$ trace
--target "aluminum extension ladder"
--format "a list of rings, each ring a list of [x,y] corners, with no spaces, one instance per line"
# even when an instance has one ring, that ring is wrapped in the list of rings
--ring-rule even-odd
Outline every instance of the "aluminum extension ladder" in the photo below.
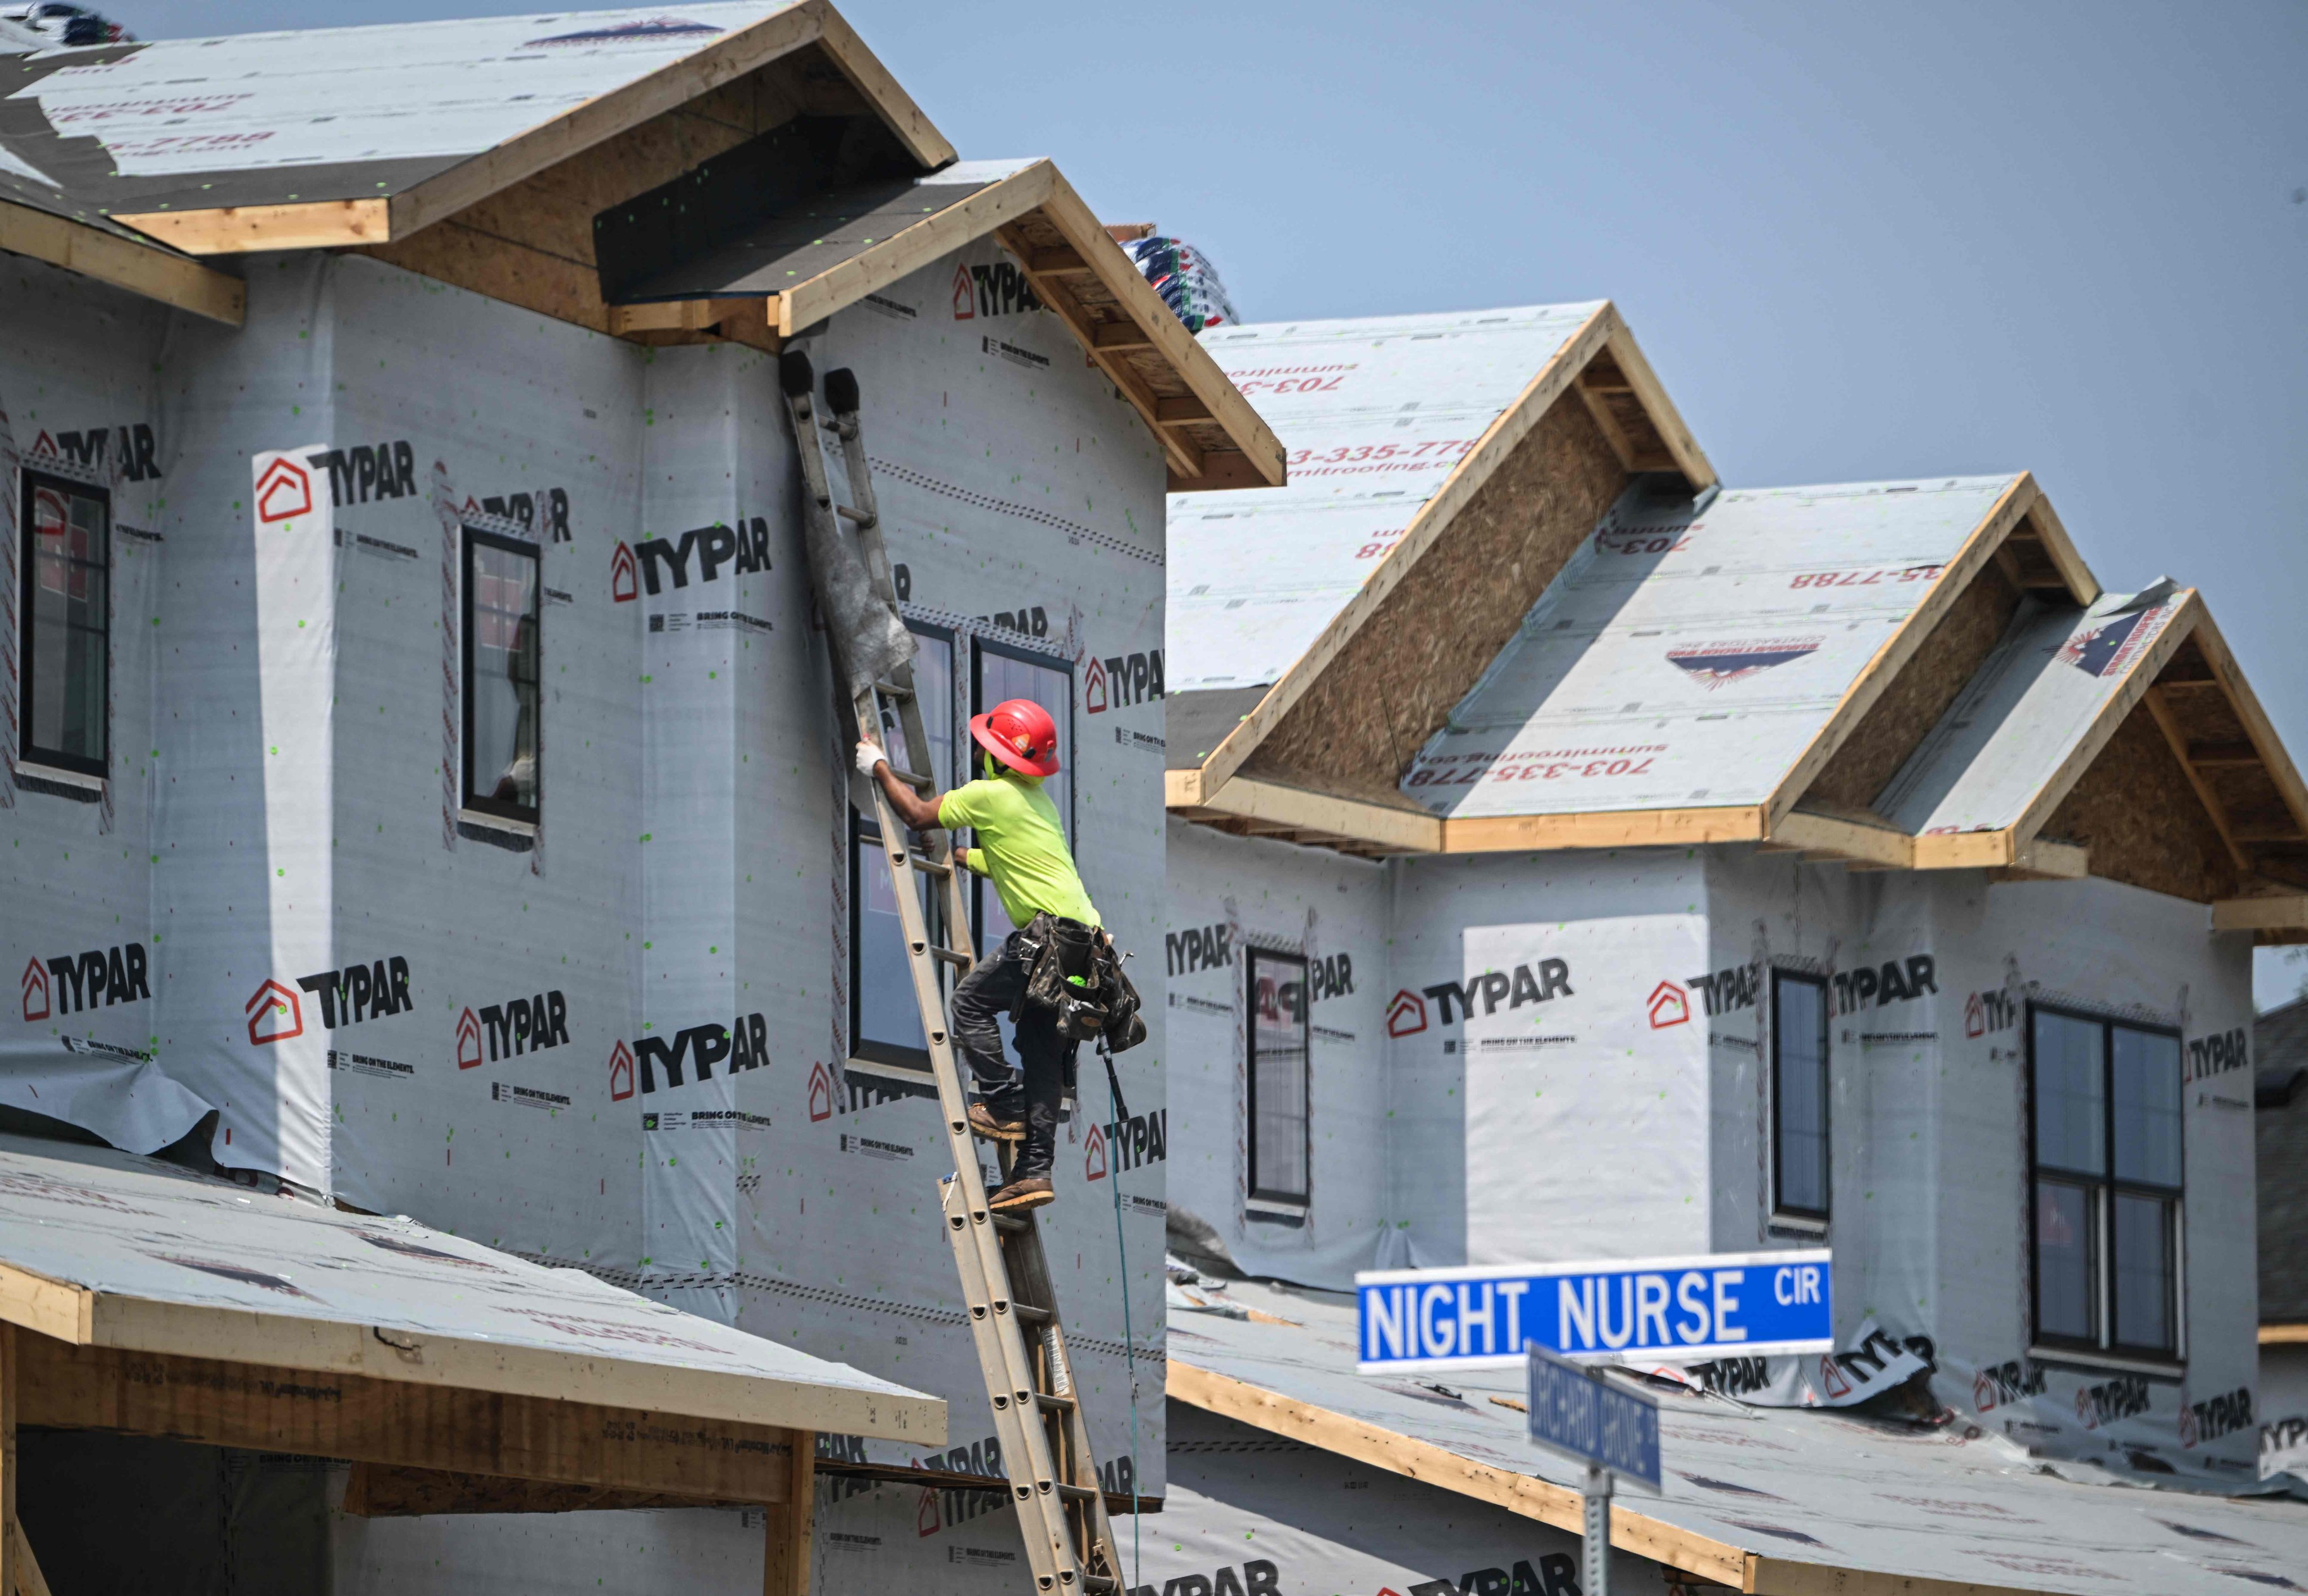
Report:
[[[1060,1596],[1123,1596],[1121,1567],[1035,1217],[992,1214],[968,1117],[968,1096],[948,1029],[945,1004],[952,980],[974,965],[967,905],[949,834],[927,833],[918,852],[879,785],[867,781],[891,875],[953,1170],[940,1184],[941,1206],[1037,1591]],[[845,368],[827,373],[824,386],[831,422],[819,420],[807,356],[788,350],[779,368],[804,477],[805,509],[830,534],[849,522],[876,590],[895,612],[897,600],[862,440],[855,376]],[[927,747],[909,663],[857,694],[857,725],[878,729],[898,778],[926,794],[936,788],[932,773],[901,771],[890,735],[892,711],[909,763],[922,763]],[[822,427],[840,440],[855,505],[834,503],[818,436]],[[935,936],[919,888],[924,877],[934,886]],[[1005,1181],[1014,1160],[1011,1143],[996,1143]]]

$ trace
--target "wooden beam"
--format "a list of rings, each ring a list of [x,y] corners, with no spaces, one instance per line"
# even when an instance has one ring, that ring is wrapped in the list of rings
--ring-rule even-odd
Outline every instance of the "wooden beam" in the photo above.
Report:
[[[726,1505],[711,1498],[577,1483],[541,1481],[361,1462],[350,1465],[340,1511],[353,1517],[375,1518],[479,1514],[521,1514],[676,1508]]]
[[[815,1489],[815,1437],[810,1431],[794,1431],[794,1469],[787,1503],[770,1508],[765,1527],[764,1596],[810,1596]]]
[[[2256,746],[2248,742],[2189,742],[2181,755],[2184,763],[2198,769],[2261,766],[2264,759]]]
[[[2211,905],[2213,930],[2221,932],[2255,930],[2308,930],[2308,894],[2293,893],[2251,896],[2217,901]]]
[[[826,0],[805,0],[804,9],[815,13],[820,47],[903,142],[917,162],[926,169],[939,168],[959,159],[957,151],[864,42],[836,7]]]
[[[609,331],[613,336],[628,337],[634,333],[658,332],[704,332],[718,326],[724,319],[756,303],[754,299],[708,298],[607,306]]]
[[[2308,1344],[2308,1323],[2292,1324],[2263,1324],[2259,1326],[2257,1339],[2260,1344]]]
[[[1169,1397],[1260,1429],[1500,1507],[1575,1534],[1583,1525],[1583,1502],[1578,1492],[1529,1475],[1484,1464],[1442,1447],[1183,1362],[1174,1355],[1169,1361],[1166,1389]],[[1612,1504],[1612,1546],[1735,1588],[1744,1588],[1748,1552],[1631,1509],[1620,1498]]]
[[[200,255],[384,244],[392,237],[390,201],[375,198],[124,214],[114,219],[187,254]]]
[[[1796,807],[1809,787],[1930,635],[1931,631],[2041,496],[2033,476],[2023,473],[2008,487],[1926,590],[1913,610],[1861,669],[1821,727],[1772,792],[1764,808],[1772,827]]]
[[[2015,839],[2022,845],[2032,840],[2119,729],[2127,716],[2157,685],[2157,679],[2205,615],[2200,597],[2194,590],[2183,590],[2181,604],[2159,634],[2134,660],[2119,686],[2020,815],[2011,829]]]
[[[1191,806],[1210,814],[1286,830],[1313,833],[1368,842],[1407,852],[1432,853],[1442,851],[1444,822],[1423,811],[1374,804],[1279,784],[1238,777],[1212,789],[1201,782],[1173,781],[1167,778],[1201,776],[1199,772],[1166,772],[1166,793],[1193,791]]]
[[[788,340],[870,293],[904,278],[934,261],[1035,211],[1046,202],[1057,177],[1054,165],[1039,160],[964,200],[897,231],[864,252],[778,295],[778,332]]]
[[[2043,549],[2058,572],[2071,600],[2079,606],[2088,606],[2101,595],[2102,588],[2076,548],[2047,497],[2039,495],[2030,511],[2028,521]]]
[[[14,1559],[14,1570],[7,1576],[16,1596],[52,1596],[51,1590],[26,1537],[20,1520],[11,1517],[7,1525],[7,1537],[10,1551]]]
[[[234,327],[244,324],[246,285],[239,279],[176,254],[31,207],[0,200],[0,249],[43,261],[138,295]]]
[[[1583,375],[1574,388],[1623,470],[1631,473],[1637,470],[1635,450],[1602,395],[1618,390],[1597,385],[1589,376]]]
[[[1152,341],[1144,330],[1132,322],[1104,322],[1092,324],[1092,344],[1098,349],[1115,350],[1150,347]]]
[[[2254,863],[2240,844],[2225,805],[2191,757],[2191,743],[2173,708],[2152,684],[2145,692],[2142,702],[2162,734],[2240,873],[2248,877],[2254,873]]]
[[[1453,818],[1443,822],[1443,852],[1450,854],[1510,851],[1698,845],[1706,843],[1760,841],[1765,835],[1763,810],[1756,805],[1715,807],[1518,816]]]
[[[1883,824],[1870,824],[1811,810],[1796,809],[1781,817],[1768,834],[1770,841],[1806,850],[1804,859],[1830,859],[1865,862],[1899,869],[1914,868],[1914,837]]]
[[[2296,767],[2207,608],[2195,630],[2198,647],[2227,696],[2229,703],[2295,822],[2308,829],[2308,791]]]
[[[1157,419],[1158,424],[1167,425],[1207,421],[1213,418],[1207,404],[1195,395],[1164,397],[1157,401]]]
[[[454,1472],[664,1493],[710,1500],[771,1504],[788,1499],[793,1452],[792,1431],[776,1428],[581,1402],[211,1359],[163,1356],[71,1345],[20,1332],[20,1412],[25,1424],[199,1440],[206,1444]]]
[[[19,1341],[30,1339],[11,1324],[0,1323],[0,1596],[14,1596],[21,1585],[22,1571],[17,1531],[17,1504],[21,1462],[18,1450]]]
[[[1671,461],[1696,493],[1718,481],[1713,467],[1700,448],[1623,322],[1618,322],[1608,342],[1609,352],[1665,445]]]
[[[1799,1561],[1750,1552],[1741,1590],[1764,1596],[2037,1596],[2037,1589],[1988,1584]]]
[[[1068,246],[1034,250],[1024,257],[1023,263],[1029,272],[1037,275],[1075,275],[1090,273],[1091,268],[1078,252]]]

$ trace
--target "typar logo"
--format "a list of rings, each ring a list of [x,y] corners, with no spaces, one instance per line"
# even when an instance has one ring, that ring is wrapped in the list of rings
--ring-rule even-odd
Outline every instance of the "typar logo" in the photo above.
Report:
[[[1163,650],[1158,649],[1091,660],[1085,671],[1085,709],[1088,713],[1099,713],[1110,707],[1123,707],[1165,697]]]
[[[620,539],[615,546],[611,560],[611,591],[614,603],[633,602],[638,598],[638,580],[635,557],[630,547]]]
[[[1680,984],[1669,979],[1663,979],[1655,987],[1647,1001],[1647,1011],[1649,1027],[1655,1030],[1687,1023],[1691,1016],[1687,992]]]
[[[808,1081],[809,1118],[814,1123],[822,1122],[831,1117],[833,1113],[831,1080],[824,1064],[821,1061],[814,1064]]]
[[[1483,1014],[1490,1015],[1504,1002],[1511,1011],[1529,1004],[1548,1002],[1559,996],[1573,996],[1566,960],[1549,958],[1513,966],[1511,973],[1496,969],[1471,978],[1464,983],[1446,981],[1421,988],[1424,996],[1439,1004],[1441,1023],[1447,1026],[1454,1022],[1453,1004],[1458,1005],[1460,1021],[1473,1016],[1477,997],[1481,1000]]]
[[[1085,1141],[1084,1173],[1086,1181],[1099,1181],[1108,1173],[1107,1142],[1103,1126],[1093,1125]]]
[[[258,477],[254,493],[259,521],[269,525],[313,513],[312,480],[307,470],[284,456],[276,456]]]
[[[1136,1169],[1147,1163],[1167,1160],[1167,1108],[1102,1126],[1093,1125],[1086,1140],[1085,1178],[1093,1182],[1104,1178],[1110,1166],[1120,1172]]]
[[[566,995],[557,989],[483,1007],[477,1012],[469,1006],[462,1011],[456,1027],[457,1062],[461,1070],[477,1067],[482,1061],[482,1038],[485,1031],[488,1063],[568,1044]]]
[[[1399,1039],[1417,1034],[1427,1030],[1428,1014],[1424,997],[1408,989],[1399,989],[1394,996],[1387,1010],[1386,1025],[1388,1036]]]
[[[953,291],[954,320],[963,320],[1041,310],[1043,306],[1024,273],[1013,263],[1005,259],[995,264],[958,267]]]
[[[1673,665],[1701,679],[1709,691],[1808,655],[1823,644],[1823,637],[1803,637],[1684,645],[1668,650],[1666,657]]]
[[[46,1020],[51,1014],[49,973],[36,955],[29,961],[22,977],[22,1016],[28,1022]]]
[[[620,1039],[614,1047],[608,1061],[608,1071],[610,1095],[613,1101],[622,1101],[631,1099],[635,1092],[633,1056],[626,1043]]]
[[[456,1062],[460,1069],[473,1069],[484,1062],[479,1023],[472,1009],[469,1006],[462,1011],[456,1026]]]
[[[2011,1029],[2018,1023],[2018,1005],[2005,991],[1998,989],[1970,993],[1966,1005],[1964,1031],[1967,1037],[1976,1039],[1989,1033]]]
[[[265,1045],[288,1040],[303,1034],[301,1002],[297,992],[271,978],[263,982],[245,1005],[248,1038],[252,1045]]]
[[[685,1059],[699,1083],[712,1078],[714,1065],[726,1063],[728,1075],[769,1064],[764,1013],[737,1015],[728,1025],[713,1021],[680,1030],[669,1041],[659,1035],[638,1038],[633,1046],[639,1061],[642,1092],[649,1095],[659,1091],[657,1070],[662,1066],[669,1089],[685,1085]]]
[[[1107,679],[1103,661],[1093,656],[1084,672],[1084,698],[1086,712],[1095,714],[1103,712],[1107,707]]]
[[[952,289],[952,319],[960,320],[976,319],[976,291],[970,279],[969,269],[966,264],[957,264]]]
[[[659,537],[642,540],[635,551],[645,589],[653,597],[661,592],[661,570],[669,574],[675,589],[686,589],[691,583],[691,556],[695,555],[699,581],[716,582],[727,565],[738,575],[771,570],[767,519],[754,516],[734,528],[719,523],[682,532],[676,540]]]

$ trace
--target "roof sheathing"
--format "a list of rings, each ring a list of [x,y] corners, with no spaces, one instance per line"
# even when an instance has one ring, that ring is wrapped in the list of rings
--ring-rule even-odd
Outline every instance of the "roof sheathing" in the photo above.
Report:
[[[1365,807],[1411,808],[1392,788],[1407,758],[1486,665],[1632,472],[1671,470],[1694,487],[1714,477],[1609,303],[1567,308],[1586,314],[1504,402],[1487,393],[1462,408],[1460,427],[1413,441],[1410,460],[1387,454],[1403,405],[1445,396],[1374,390],[1367,407],[1331,412],[1318,407],[1290,439],[1299,470],[1318,464],[1419,477],[1417,440],[1452,445],[1457,461],[1407,516],[1400,538],[1200,768],[1170,773],[1172,806],[1192,814],[1238,772],[1249,779],[1343,796]],[[1370,324],[1302,324],[1236,330],[1210,336],[1237,372],[1335,364],[1339,341],[1368,337]],[[1381,335],[1408,343],[1480,334],[1484,316],[1393,321]],[[1390,531],[1375,503],[1348,511],[1328,538],[1361,549],[1365,532]],[[1295,500],[1313,515],[1329,498],[1322,477]],[[1522,314],[1540,324],[1537,342],[1547,342],[1546,307]],[[1327,610],[1345,581],[1307,608]],[[1286,640],[1304,621],[1281,620],[1277,634]]]

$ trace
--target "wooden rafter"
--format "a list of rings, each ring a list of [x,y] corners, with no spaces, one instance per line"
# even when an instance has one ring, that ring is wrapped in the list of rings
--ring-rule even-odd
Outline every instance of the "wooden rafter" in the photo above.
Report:
[[[245,309],[245,286],[242,280],[169,250],[26,205],[0,201],[0,249],[46,262],[148,298],[232,326],[242,325]]]

